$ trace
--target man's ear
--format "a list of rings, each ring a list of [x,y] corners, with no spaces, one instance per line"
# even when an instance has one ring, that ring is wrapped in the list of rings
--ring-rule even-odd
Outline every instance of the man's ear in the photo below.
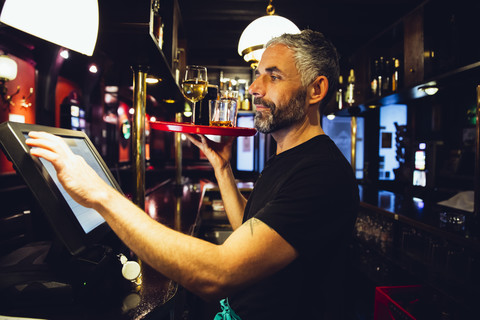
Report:
[[[318,76],[310,85],[308,91],[308,95],[309,103],[311,104],[315,104],[319,102],[324,99],[327,93],[329,85],[328,83],[328,79],[324,76]]]

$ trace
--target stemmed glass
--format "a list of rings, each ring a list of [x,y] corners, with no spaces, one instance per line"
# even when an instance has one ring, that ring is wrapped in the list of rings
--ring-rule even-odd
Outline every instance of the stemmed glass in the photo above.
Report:
[[[207,72],[207,68],[202,66],[187,65],[186,68],[182,83],[183,94],[193,105],[191,123],[195,125],[195,118],[196,114],[200,110],[196,110],[196,106],[197,102],[202,100],[206,96],[207,92],[208,85]]]

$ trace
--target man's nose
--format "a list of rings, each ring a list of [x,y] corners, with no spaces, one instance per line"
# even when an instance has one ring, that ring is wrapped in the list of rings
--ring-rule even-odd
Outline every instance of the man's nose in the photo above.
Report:
[[[262,96],[264,96],[265,93],[264,86],[262,86],[261,81],[262,76],[258,76],[249,87],[248,92],[255,97]]]

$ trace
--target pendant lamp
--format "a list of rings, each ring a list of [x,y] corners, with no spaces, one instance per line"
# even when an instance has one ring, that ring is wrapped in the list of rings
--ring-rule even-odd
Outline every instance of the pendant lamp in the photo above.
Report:
[[[270,0],[266,10],[267,14],[253,21],[246,27],[241,36],[238,45],[238,52],[240,56],[254,68],[257,66],[264,51],[266,43],[273,38],[286,33],[291,34],[301,33],[299,29],[294,23],[287,19],[278,15],[274,15],[275,9],[272,4],[272,0]]]
[[[94,48],[97,40],[99,23],[99,12],[97,0],[5,0],[3,8],[0,16],[0,22],[22,31],[60,46],[90,56],[93,54]]]
[[[2,55],[0,51],[0,80],[7,81],[13,80],[16,78],[17,74],[17,65],[16,61],[11,58],[7,55],[3,54]]]

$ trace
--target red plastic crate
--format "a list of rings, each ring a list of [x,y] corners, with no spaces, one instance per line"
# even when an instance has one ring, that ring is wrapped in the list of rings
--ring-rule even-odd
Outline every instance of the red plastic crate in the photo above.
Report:
[[[418,285],[411,285],[409,286],[376,287],[374,305],[374,320],[417,320],[408,310],[411,310],[418,301],[422,286]]]

